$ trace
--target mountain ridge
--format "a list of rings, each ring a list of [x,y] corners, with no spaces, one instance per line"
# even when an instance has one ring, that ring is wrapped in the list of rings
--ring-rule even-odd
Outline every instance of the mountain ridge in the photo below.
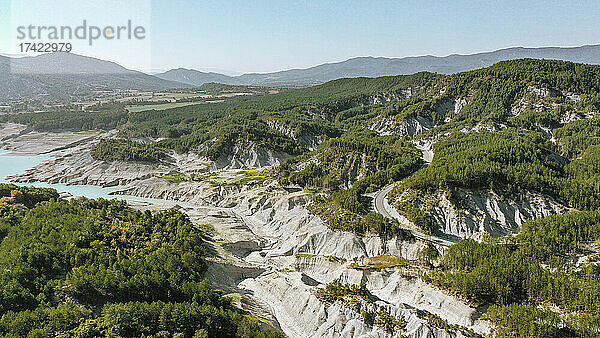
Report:
[[[124,90],[160,90],[189,87],[191,85],[163,79],[137,71],[130,70],[114,62],[70,53],[50,53],[29,57],[15,58],[0,56],[0,99],[11,99],[50,95],[60,98],[75,94],[68,93],[75,93],[79,95],[86,91],[119,89]]]
[[[344,77],[374,77],[394,75],[407,75],[423,71],[445,74],[452,74],[490,66],[501,61],[525,58],[550,59],[592,64],[600,64],[600,45],[586,45],[577,47],[511,47],[488,52],[483,52],[471,54],[452,54],[445,56],[436,56],[430,55],[393,58],[366,56],[351,58],[344,61],[326,63],[306,68],[299,68],[267,73],[248,73],[237,76],[229,76],[220,74],[221,83],[236,85],[293,86],[308,86],[322,83]],[[209,82],[216,82],[212,73],[189,70],[189,75],[184,74],[181,68],[157,74],[157,77],[168,80],[182,82],[196,86]]]

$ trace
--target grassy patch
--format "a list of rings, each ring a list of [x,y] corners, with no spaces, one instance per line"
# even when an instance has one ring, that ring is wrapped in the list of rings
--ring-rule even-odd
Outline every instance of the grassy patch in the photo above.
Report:
[[[171,175],[167,175],[163,177],[166,180],[171,183],[180,183],[182,182],[191,180],[191,177],[186,175],[187,174],[179,173],[177,174]]]
[[[404,267],[410,265],[410,262],[404,258],[390,255],[382,255],[374,257],[365,258],[361,264],[357,263],[352,263],[349,267],[353,269],[362,270],[378,270],[386,268],[400,267]]]
[[[238,184],[245,185],[251,185],[263,183],[272,176],[265,170],[260,171],[258,170],[251,169],[242,171],[242,177],[238,180]]]

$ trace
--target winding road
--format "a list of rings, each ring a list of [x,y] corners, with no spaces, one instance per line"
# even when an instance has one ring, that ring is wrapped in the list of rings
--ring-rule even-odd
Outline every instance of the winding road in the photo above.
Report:
[[[387,202],[387,194],[395,187],[396,183],[393,183],[376,192],[373,198],[373,207],[374,211],[387,218],[394,219],[398,221],[401,228],[411,233],[416,238],[436,244],[441,246],[448,247],[456,243],[436,236],[426,234],[412,228],[407,225],[407,221],[404,217],[400,216],[396,210]],[[423,153],[423,158],[426,163],[430,163],[433,157],[433,154],[431,150],[431,146],[429,144],[429,149],[420,149]]]
[[[374,211],[382,215],[387,218],[394,219],[398,221],[401,228],[411,233],[415,237],[419,239],[443,246],[448,247],[454,244],[454,242],[435,236],[426,234],[409,227],[405,224],[406,220],[396,216],[396,217],[392,215],[393,211],[388,210],[392,208],[386,201],[387,195],[394,187],[396,183],[389,185],[384,188],[376,193],[373,200],[373,205]]]

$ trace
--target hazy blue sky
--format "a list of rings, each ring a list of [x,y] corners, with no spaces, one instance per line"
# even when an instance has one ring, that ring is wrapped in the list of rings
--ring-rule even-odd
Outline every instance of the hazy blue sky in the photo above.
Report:
[[[471,53],[513,46],[575,46],[600,43],[600,1],[468,1],[464,0],[444,1],[260,1],[200,1],[146,0],[144,8],[150,8],[150,68],[167,69],[175,67],[200,68],[215,68],[245,72],[263,72],[312,66],[320,63],[338,61],[357,56],[380,56],[397,57],[429,54],[442,56],[454,53]],[[135,69],[135,53],[113,50],[114,57],[106,56],[106,49],[113,48],[102,46],[103,50],[84,50],[85,54],[115,59]],[[19,6],[19,12],[11,16],[32,17],[36,11],[46,11],[56,1],[37,1],[46,6],[32,6],[28,11]],[[53,8],[76,21],[84,19],[77,7],[59,5]],[[4,8],[0,8],[0,23],[9,16],[10,0],[0,0]],[[119,1],[109,6],[111,13],[120,12]],[[6,52],[14,48],[3,43],[0,50]],[[4,29],[4,36],[15,33]],[[148,58],[144,51],[137,56]],[[128,57],[117,57],[121,52]]]

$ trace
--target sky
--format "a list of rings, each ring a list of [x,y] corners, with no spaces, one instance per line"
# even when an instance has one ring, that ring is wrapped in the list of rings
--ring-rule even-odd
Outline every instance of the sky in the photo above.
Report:
[[[105,0],[91,4],[81,1],[0,0],[0,53],[15,53],[19,42],[15,37],[17,26],[27,24],[78,25],[85,19],[99,26],[118,25],[131,19],[148,30],[144,41],[99,41],[90,46],[84,41],[74,46],[73,52],[115,61],[129,68],[146,71],[176,68],[213,69],[241,72],[268,72],[294,68],[304,68],[327,62],[335,62],[358,56],[374,56],[397,57],[427,55],[467,54],[515,46],[535,47],[548,46],[577,46],[600,43],[600,1],[468,1],[464,0],[444,1],[331,1],[268,1],[260,0],[246,1],[136,0]]]

